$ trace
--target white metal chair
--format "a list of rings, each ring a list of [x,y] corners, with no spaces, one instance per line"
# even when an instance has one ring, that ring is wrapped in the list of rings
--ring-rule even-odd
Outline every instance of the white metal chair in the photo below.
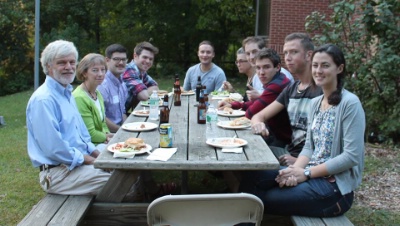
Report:
[[[245,193],[232,193],[230,194],[213,194],[179,195],[169,195],[161,197],[155,200],[148,206],[147,213],[147,221],[149,226],[159,226],[163,225],[180,226],[215,225],[222,226],[227,225],[231,226],[240,223],[251,222],[258,226],[260,225],[262,220],[264,207],[262,201],[257,197],[253,195]]]

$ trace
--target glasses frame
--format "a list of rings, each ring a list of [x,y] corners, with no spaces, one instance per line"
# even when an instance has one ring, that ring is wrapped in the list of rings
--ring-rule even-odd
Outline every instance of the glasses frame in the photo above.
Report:
[[[113,57],[114,58],[110,58],[115,62],[118,63],[122,61],[123,63],[127,63],[128,59],[129,58],[125,58]]]

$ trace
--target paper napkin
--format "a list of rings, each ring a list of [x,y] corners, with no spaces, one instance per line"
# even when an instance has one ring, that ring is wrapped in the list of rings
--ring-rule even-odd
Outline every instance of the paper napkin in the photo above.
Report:
[[[135,152],[114,152],[114,153],[113,157],[116,158],[134,158],[135,154]]]
[[[167,161],[177,150],[177,148],[158,148],[154,150],[147,158],[149,160]]]
[[[241,147],[237,148],[222,148],[222,152],[229,153],[243,153],[243,148]]]

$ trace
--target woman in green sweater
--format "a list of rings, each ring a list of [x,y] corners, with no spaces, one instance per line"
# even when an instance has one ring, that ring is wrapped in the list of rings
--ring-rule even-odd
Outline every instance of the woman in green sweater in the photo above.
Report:
[[[106,65],[105,58],[99,54],[90,53],[83,58],[79,63],[77,69],[77,79],[83,82],[72,93],[77,104],[78,109],[89,132],[93,143],[97,145],[99,150],[102,151],[113,135],[109,130],[105,122],[105,111],[103,98],[100,92],[95,89],[103,82],[106,71]]]

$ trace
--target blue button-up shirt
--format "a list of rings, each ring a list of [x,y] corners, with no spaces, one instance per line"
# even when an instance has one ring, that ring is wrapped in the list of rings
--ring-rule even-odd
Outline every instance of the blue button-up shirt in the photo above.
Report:
[[[85,125],[78,110],[74,99],[71,94],[73,88],[70,84],[65,88],[50,76],[47,76],[44,84],[39,87],[33,94],[29,100],[26,112],[26,120],[28,132],[28,153],[34,167],[46,164],[54,165],[63,164],[68,165],[70,170],[83,164],[84,160],[84,155],[90,155],[95,149]]]
[[[118,125],[122,125],[123,121],[123,115],[126,111],[125,108],[125,104],[128,94],[127,88],[121,77],[117,78],[109,71],[107,71],[104,81],[97,88],[101,93],[103,97],[104,101],[105,111],[106,117],[114,123]]]

